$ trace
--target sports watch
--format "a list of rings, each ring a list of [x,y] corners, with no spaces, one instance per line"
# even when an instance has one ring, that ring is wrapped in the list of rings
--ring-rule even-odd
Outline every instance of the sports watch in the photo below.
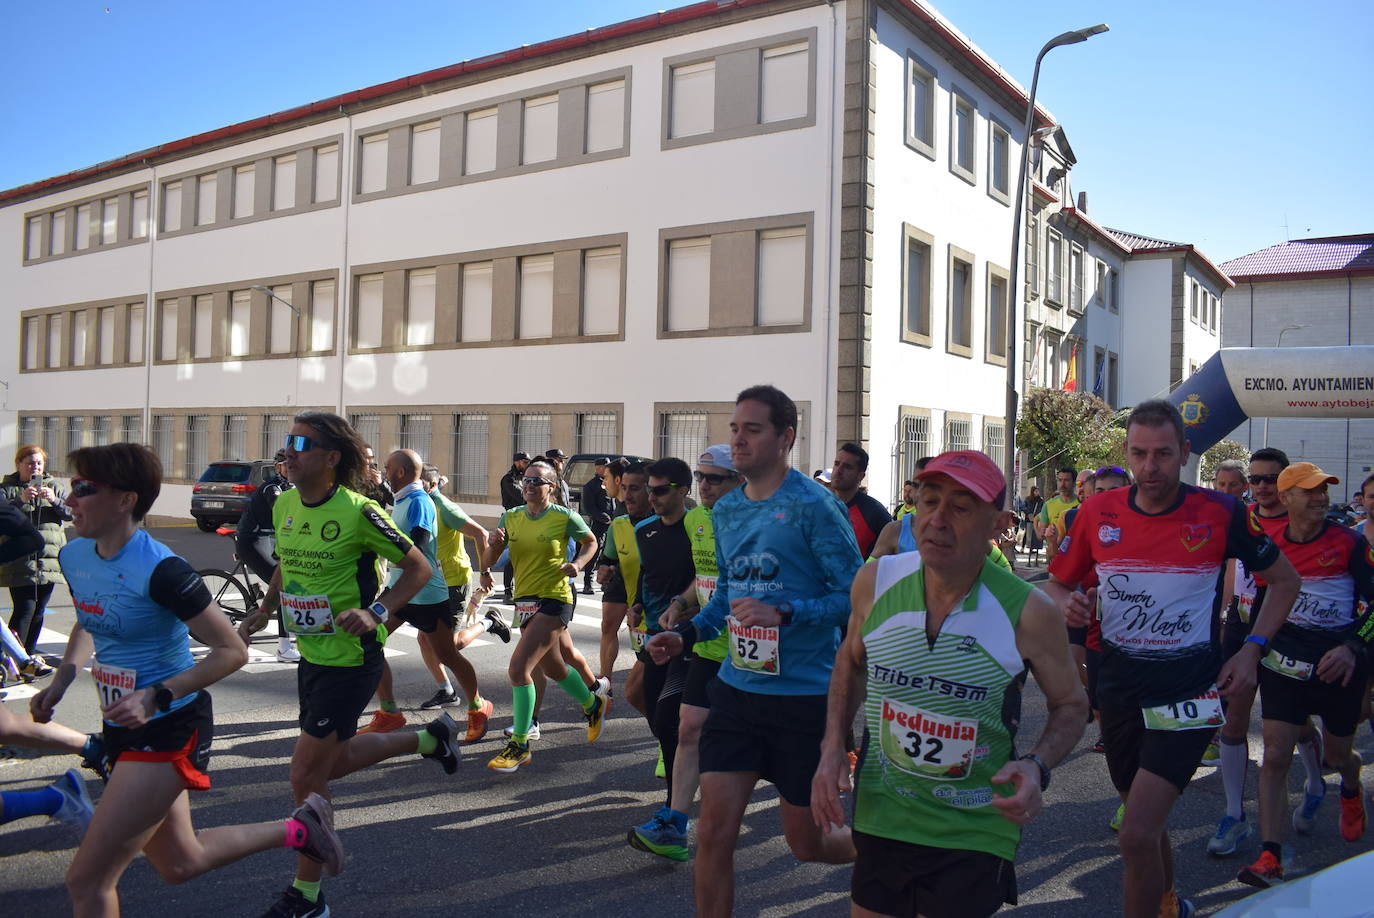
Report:
[[[151,687],[154,693],[154,698],[156,709],[163,713],[167,713],[170,709],[171,705],[175,699],[174,693],[161,682],[156,682]]]
[[[1031,761],[1037,766],[1040,772],[1040,789],[1043,793],[1048,788],[1051,778],[1051,773],[1050,769],[1038,755],[1033,753],[1027,753],[1018,758],[1022,761]]]
[[[379,623],[383,623],[389,618],[389,611],[380,601],[375,601],[367,609],[378,618]]]
[[[793,617],[793,606],[789,601],[778,603],[776,607],[780,615],[780,625],[791,625]]]

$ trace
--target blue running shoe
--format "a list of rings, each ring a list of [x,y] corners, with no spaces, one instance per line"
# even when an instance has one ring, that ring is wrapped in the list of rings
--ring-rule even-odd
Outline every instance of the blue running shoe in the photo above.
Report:
[[[652,818],[642,825],[631,828],[627,836],[627,842],[634,848],[661,856],[674,861],[686,861],[690,858],[687,846],[687,833],[676,828],[669,819],[667,808],[661,808]]]
[[[1224,856],[1234,854],[1242,842],[1252,834],[1252,827],[1242,818],[1238,819],[1225,815],[1219,823],[1215,835],[1208,841],[1207,848],[1208,853],[1215,856]]]
[[[1304,791],[1304,802],[1294,810],[1292,817],[1292,824],[1295,831],[1300,834],[1306,835],[1311,833],[1314,825],[1314,818],[1326,795],[1327,789],[1323,782],[1322,793],[1315,795]]]

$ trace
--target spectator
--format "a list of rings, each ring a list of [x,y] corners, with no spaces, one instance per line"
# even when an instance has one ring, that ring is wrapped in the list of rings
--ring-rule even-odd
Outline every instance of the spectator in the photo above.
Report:
[[[66,542],[64,526],[70,519],[70,512],[66,506],[66,489],[47,473],[48,455],[42,447],[30,444],[20,447],[15,458],[16,471],[0,481],[0,494],[7,502],[21,511],[43,538],[42,550],[0,566],[0,585],[10,588],[13,610],[9,624],[28,654],[35,653],[43,622],[45,609],[55,585],[65,583],[58,562],[58,553]]]
[[[595,475],[583,485],[581,491],[581,511],[589,521],[589,526],[598,543],[598,548],[604,544],[606,533],[613,515],[614,502],[607,493],[604,480],[609,470],[610,462],[608,458],[603,457],[594,460]],[[586,595],[593,595],[592,580],[596,565],[595,559],[584,571],[584,586],[581,592]]]

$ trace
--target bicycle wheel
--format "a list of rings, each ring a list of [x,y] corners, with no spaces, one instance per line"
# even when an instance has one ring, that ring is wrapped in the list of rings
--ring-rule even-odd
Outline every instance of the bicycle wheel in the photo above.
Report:
[[[256,609],[256,603],[253,602],[247,589],[238,579],[226,571],[215,569],[197,571],[210,591],[213,600],[236,627],[245,617]]]

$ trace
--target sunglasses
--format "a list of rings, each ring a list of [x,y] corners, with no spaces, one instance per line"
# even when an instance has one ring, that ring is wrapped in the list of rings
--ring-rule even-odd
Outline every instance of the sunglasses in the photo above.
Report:
[[[336,448],[322,441],[318,441],[304,435],[288,435],[285,439],[285,449],[298,453],[303,453],[315,448],[328,449]]]
[[[1247,479],[1250,484],[1276,484],[1279,476],[1277,474],[1261,475],[1250,474]]]
[[[540,477],[526,477],[522,479],[522,484],[527,487],[532,487],[551,486],[552,482]]]
[[[70,483],[69,494],[70,498],[84,498],[93,495],[98,492],[101,487],[110,487],[105,483],[83,478],[73,478]]]
[[[650,495],[658,497],[662,497],[667,495],[675,488],[684,487],[675,483],[648,487],[647,490]]]
[[[693,477],[696,482],[705,482],[713,486],[718,486],[737,477],[737,473],[716,474],[693,471]]]
[[[1105,476],[1129,477],[1126,471],[1122,468],[1118,466],[1109,466],[1098,468],[1094,474],[1098,477]]]

